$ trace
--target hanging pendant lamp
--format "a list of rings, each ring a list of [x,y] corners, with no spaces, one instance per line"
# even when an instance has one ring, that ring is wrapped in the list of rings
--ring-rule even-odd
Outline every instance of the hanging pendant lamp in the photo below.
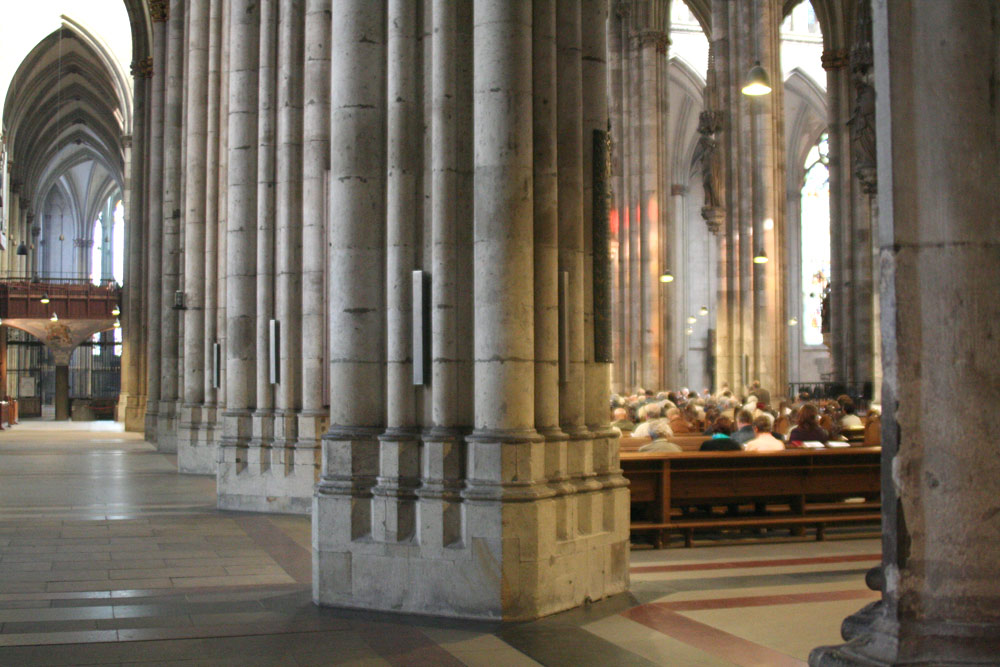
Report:
[[[744,95],[753,96],[759,96],[769,94],[772,90],[767,72],[762,66],[760,61],[756,61],[754,65],[749,71],[746,78],[745,83],[741,90]]]

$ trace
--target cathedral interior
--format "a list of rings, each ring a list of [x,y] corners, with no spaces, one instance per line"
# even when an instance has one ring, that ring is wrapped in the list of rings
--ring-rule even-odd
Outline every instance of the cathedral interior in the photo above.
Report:
[[[1000,472],[990,409],[1000,394],[1000,0],[56,0],[4,5],[0,31],[0,376],[4,377],[0,446],[0,664],[120,664],[158,660],[183,664],[497,664],[997,664],[1000,648]],[[851,526],[773,540],[771,528],[686,549],[636,539],[636,502],[645,492],[611,418],[612,401],[646,391],[741,392],[753,383],[779,399],[844,394],[881,412],[880,447],[807,459],[842,483],[871,480],[877,534]],[[655,503],[683,488],[683,454],[665,456]],[[753,493],[775,495],[784,478],[777,468]]]

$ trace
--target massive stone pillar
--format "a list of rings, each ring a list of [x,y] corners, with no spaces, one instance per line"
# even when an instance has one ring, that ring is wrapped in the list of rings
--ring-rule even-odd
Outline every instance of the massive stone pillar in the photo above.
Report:
[[[188,7],[189,32],[186,46],[187,56],[186,96],[187,114],[185,153],[185,169],[186,177],[184,219],[185,231],[184,264],[184,339],[182,400],[178,436],[178,468],[182,472],[211,474],[215,472],[215,447],[203,439],[202,411],[205,400],[205,349],[203,339],[205,333],[206,277],[205,253],[207,220],[207,186],[208,118],[211,112],[207,104],[209,71],[210,0],[192,0]]]
[[[616,445],[595,454],[589,434],[569,453],[558,432],[559,398],[542,404],[547,416],[538,423],[535,391],[561,396],[558,373],[543,373],[548,382],[536,384],[536,368],[558,367],[555,358],[536,360],[536,331],[545,328],[545,350],[559,347],[551,322],[560,238],[558,183],[573,183],[565,217],[568,253],[578,270],[574,316],[580,317],[578,366],[584,366],[585,286],[593,275],[584,258],[582,196],[583,164],[580,76],[577,72],[577,120],[561,140],[576,153],[561,178],[555,153],[560,129],[552,108],[559,72],[556,44],[565,44],[568,65],[603,43],[589,31],[603,31],[606,3],[566,3],[557,29],[557,4],[494,0],[432,3],[430,11],[415,16],[407,3],[358,1],[341,8],[332,43],[330,319],[331,337],[331,429],[324,439],[323,476],[314,500],[314,599],[323,604],[482,618],[534,618],[624,590],[627,579],[627,493],[617,465]],[[429,334],[403,319],[395,282],[405,277],[406,242],[418,231],[431,241],[411,259],[430,262],[430,385],[416,394],[430,401],[430,410],[411,413],[396,365],[404,332]],[[421,151],[401,152],[412,119],[402,113],[412,103],[430,112],[424,169],[413,163]],[[403,66],[418,34],[431,34],[429,84]],[[429,221],[412,215],[420,230],[401,226],[400,211],[409,198],[430,196]],[[589,427],[583,391],[576,391],[577,403],[564,405],[582,434]],[[605,97],[597,91],[582,117],[606,127]],[[537,274],[544,276],[546,305],[537,310],[534,295]],[[536,209],[533,194],[535,180],[545,183],[545,204]],[[399,436],[422,427],[423,448]],[[410,352],[415,361],[427,342],[418,334]],[[594,430],[606,435],[608,419],[595,416]],[[429,175],[429,183],[408,178],[410,168]],[[607,378],[593,390],[607,402]],[[533,126],[545,129],[542,142],[534,142]],[[535,238],[549,241],[536,255]]]
[[[157,439],[161,373],[162,328],[161,323],[162,313],[161,306],[163,199],[163,145],[164,97],[166,74],[167,7],[165,0],[151,3],[150,12],[153,22],[153,68],[148,171],[148,213],[147,242],[144,252],[146,308],[147,335],[146,339],[147,381],[145,421],[145,439],[154,443]]]
[[[314,598],[320,603],[355,600],[359,597],[354,571],[362,562],[351,553],[354,541],[372,539],[372,490],[378,471],[378,437],[384,430],[385,345],[384,340],[385,294],[384,276],[385,80],[386,55],[385,8],[384,1],[354,0],[338,4],[338,17],[331,29],[330,141],[328,297],[330,382],[330,428],[323,438],[323,469],[313,506]]]
[[[131,155],[131,170],[128,176],[130,190],[125,229],[125,269],[123,303],[119,304],[123,338],[121,394],[118,404],[118,421],[123,421],[126,431],[142,431],[144,424],[144,409],[142,383],[142,353],[145,343],[141,304],[144,300],[142,290],[143,281],[142,277],[146,270],[142,260],[143,248],[146,239],[147,209],[145,205],[147,184],[145,176],[148,147],[146,142],[153,62],[151,56],[133,61],[132,72],[134,78],[133,135]]]
[[[676,275],[676,267],[668,266],[671,214],[666,137],[668,114],[667,63],[670,3],[665,0],[628,0],[617,3],[617,10],[610,23],[609,44],[613,58],[611,78],[611,130],[614,147],[613,161],[615,169],[614,194],[618,254],[617,261],[620,313],[614,329],[619,351],[615,382],[617,390],[627,390],[639,385],[649,389],[665,388],[675,382],[678,370],[671,361],[671,350],[680,334],[670,317],[670,296],[678,285],[660,282],[660,276],[667,272]]]
[[[722,150],[727,160],[724,207],[728,217],[720,234],[720,266],[716,358],[716,384],[728,383],[736,392],[757,379],[775,395],[782,395],[787,385],[785,276],[783,111],[779,39],[781,4],[775,0],[714,1],[712,48],[721,109],[726,113],[722,128]],[[741,93],[747,73],[758,60],[771,77],[772,93],[754,98]]]
[[[816,648],[809,658],[812,665],[995,664],[1000,651],[1000,539],[997,529],[1000,462],[994,449],[991,422],[980,418],[978,406],[1000,400],[1000,324],[995,289],[1000,282],[1000,226],[982,223],[1000,211],[1000,116],[997,105],[997,46],[1000,42],[997,2],[914,3],[903,0],[877,0],[873,5],[878,166],[883,370],[882,483],[882,564],[868,579],[882,589],[882,599],[843,622],[844,646]]]
[[[324,408],[324,354],[326,297],[324,264],[326,256],[326,184],[328,180],[330,155],[329,136],[329,115],[331,0],[306,0],[304,32],[303,118],[302,221],[301,330],[296,334],[300,338],[301,372],[301,411],[297,422],[296,465],[313,466],[318,478],[320,458],[320,438],[326,428],[328,413]]]
[[[184,45],[185,3],[181,0],[170,0],[167,26],[163,129],[162,236],[161,264],[162,278],[159,285],[161,310],[160,336],[161,340],[160,363],[160,393],[157,411],[157,446],[160,451],[173,452],[177,450],[177,435],[179,404],[179,382],[178,363],[180,351],[179,309],[174,308],[175,294],[180,288],[181,223],[182,189],[183,135],[182,131],[184,70]]]
[[[256,398],[256,261],[258,105],[258,59],[261,7],[255,0],[229,0],[228,163],[226,253],[226,360],[225,409],[222,415],[223,431],[219,444],[217,475],[219,508],[238,509],[243,507],[243,477],[247,468],[248,446],[252,433],[252,414]]]

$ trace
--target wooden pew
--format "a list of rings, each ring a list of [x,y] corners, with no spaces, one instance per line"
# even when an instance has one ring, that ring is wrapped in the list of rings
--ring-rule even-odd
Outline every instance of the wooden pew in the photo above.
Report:
[[[695,435],[689,435],[688,434],[671,436],[668,440],[677,444],[681,447],[683,451],[699,451],[700,444],[711,437],[699,434]],[[637,438],[623,435],[619,442],[619,452],[637,452],[641,446],[651,441],[649,437],[643,438]]]
[[[815,527],[821,541],[826,525],[880,521],[880,447],[853,447],[837,449],[805,450],[801,449],[772,452],[710,452],[646,453],[622,451],[620,457],[623,473],[630,481],[633,533],[652,533],[655,547],[661,548],[664,536],[672,532],[683,532],[687,546],[691,545],[695,529],[787,527],[800,531],[807,526]],[[720,514],[712,509],[720,505],[729,507],[751,505],[755,511]],[[709,513],[688,513],[688,508],[709,507]],[[848,498],[864,500],[846,502]]]

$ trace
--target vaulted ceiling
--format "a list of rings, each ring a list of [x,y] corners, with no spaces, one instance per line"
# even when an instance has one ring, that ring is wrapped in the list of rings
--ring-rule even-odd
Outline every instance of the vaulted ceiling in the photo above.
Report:
[[[123,190],[125,181],[123,136],[131,134],[132,102],[130,80],[104,45],[80,25],[64,17],[63,26],[43,39],[24,59],[11,81],[4,107],[3,121],[12,168],[11,176],[21,187],[21,196],[29,199],[36,211],[54,186],[60,184],[65,189],[71,174],[83,168],[104,183],[89,182],[76,206],[81,212],[95,209],[91,197],[107,196],[116,189]]]

